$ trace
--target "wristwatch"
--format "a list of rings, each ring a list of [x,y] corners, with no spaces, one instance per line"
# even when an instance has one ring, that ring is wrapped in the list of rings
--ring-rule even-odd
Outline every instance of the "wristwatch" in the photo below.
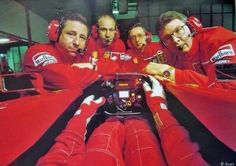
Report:
[[[171,72],[174,68],[170,66],[165,70],[164,69],[162,76],[168,79],[170,78],[171,74]]]

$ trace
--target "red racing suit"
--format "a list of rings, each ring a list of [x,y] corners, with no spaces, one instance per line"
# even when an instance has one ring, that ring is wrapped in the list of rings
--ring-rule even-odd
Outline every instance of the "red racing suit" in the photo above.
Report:
[[[85,62],[89,61],[85,59],[84,55],[78,53],[78,56],[74,57],[68,55],[66,51],[57,44],[53,45],[48,43],[49,44],[37,44],[33,46],[28,49],[25,55],[24,62],[24,71],[29,72],[33,72],[40,73],[43,77],[44,83],[44,87],[47,89],[57,90],[58,89],[65,89],[72,88],[75,86],[80,86],[83,88],[91,83],[98,78],[98,74],[96,71],[89,69],[81,69],[77,67],[71,67],[72,64],[78,62]]]
[[[233,32],[222,27],[212,27],[210,28],[203,28],[202,31],[197,34],[193,38],[193,42],[192,47],[188,53],[182,54],[178,54],[178,58],[176,63],[176,67],[182,69],[190,69],[185,71],[177,70],[176,73],[176,83],[196,83],[201,85],[228,88],[232,89],[236,89],[236,81],[232,81],[222,82],[218,81],[216,77],[216,71],[215,64],[221,64],[236,63],[236,36]],[[192,70],[205,75],[208,77],[206,77],[188,70]]]
[[[46,155],[39,159],[37,165],[59,165],[63,164],[68,165],[95,166],[93,165],[100,166],[106,165],[113,166],[124,166],[143,165],[154,166],[158,165],[163,166],[168,165],[199,166],[199,165],[203,166],[208,165],[198,152],[199,148],[197,144],[190,141],[188,133],[174,118],[169,111],[160,106],[161,103],[165,102],[163,98],[157,97],[151,97],[150,93],[146,93],[147,101],[150,108],[154,115],[160,138],[160,143],[151,131],[146,121],[137,117],[124,118],[121,122],[119,117],[110,117],[102,124],[94,130],[86,145],[84,142],[85,120],[80,116],[74,116],[69,122],[67,126],[62,133],[57,137],[56,142]],[[82,113],[86,108],[86,112],[93,108],[87,107],[82,109]]]
[[[150,61],[154,62],[158,62],[162,61],[162,63],[164,63],[166,58],[160,56],[164,56],[162,49],[163,51],[162,45],[158,42],[147,42],[143,51],[142,52],[139,50],[133,47],[127,50],[126,55],[127,58],[126,59],[123,64],[122,68],[123,68],[125,72],[142,72],[144,68]],[[159,59],[162,58],[164,59]]]
[[[97,65],[98,72],[102,74],[103,75],[111,74],[115,73],[119,71],[124,59],[125,59],[125,53],[126,49],[123,41],[117,37],[114,40],[111,45],[105,46],[101,42],[99,39],[95,39],[94,37],[90,36],[88,40],[88,41],[85,53],[87,58],[87,59],[91,59],[91,56],[93,51],[97,51],[98,55],[97,60],[98,58]]]

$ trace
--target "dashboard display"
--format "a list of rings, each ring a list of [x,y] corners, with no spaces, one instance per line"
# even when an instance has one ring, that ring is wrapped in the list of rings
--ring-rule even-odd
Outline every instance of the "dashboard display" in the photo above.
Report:
[[[129,98],[130,97],[129,94],[129,90],[121,90],[117,93],[119,93],[119,98]]]

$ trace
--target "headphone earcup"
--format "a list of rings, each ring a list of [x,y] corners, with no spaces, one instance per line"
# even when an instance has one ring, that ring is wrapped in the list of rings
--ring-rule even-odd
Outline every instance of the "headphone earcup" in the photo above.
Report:
[[[98,29],[96,25],[92,25],[91,30],[91,32],[92,38],[93,36],[96,40],[98,37],[98,33],[97,29]]]
[[[147,42],[151,42],[152,40],[152,36],[151,32],[146,32],[146,40]]]
[[[191,16],[187,18],[187,24],[190,28],[193,34],[195,34],[202,31],[203,26],[202,25],[202,24],[199,19],[193,16]]]
[[[50,22],[48,26],[48,29],[47,34],[50,41],[57,41],[59,36],[59,27],[60,29],[59,25],[60,27],[60,22],[57,20],[54,20],[50,21]]]

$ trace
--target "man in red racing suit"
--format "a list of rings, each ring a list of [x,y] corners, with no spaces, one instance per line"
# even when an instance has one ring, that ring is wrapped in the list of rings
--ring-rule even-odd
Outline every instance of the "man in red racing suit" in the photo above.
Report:
[[[67,127],[62,132],[56,139],[56,142],[46,155],[42,157],[38,160],[37,165],[61,165],[59,164],[88,166],[97,165],[110,165],[108,166],[118,165],[122,166],[143,165],[153,166],[160,165],[181,165],[186,166],[190,165],[197,166],[202,165],[200,166],[208,165],[201,156],[198,151],[199,149],[198,145],[190,140],[188,133],[176,120],[167,109],[163,88],[157,80],[150,76],[153,85],[152,89],[146,81],[143,86],[145,91],[147,102],[153,114],[156,123],[156,127],[159,133],[160,141],[151,133],[147,122],[135,117],[130,117],[128,121],[113,120],[119,117],[112,117],[107,119],[107,121],[94,130],[86,145],[84,142],[87,124],[98,107],[105,103],[105,98],[100,98],[94,101],[94,96],[87,97],[81,105],[79,109],[68,123]]]
[[[176,67],[174,81],[177,83],[195,83],[202,86],[213,87],[217,87],[231,89],[236,89],[236,81],[228,81],[224,82],[217,80],[216,75],[217,70],[216,67],[217,64],[225,64],[236,63],[236,36],[233,32],[222,27],[209,27],[211,28],[194,27],[188,26],[191,19],[180,13],[173,11],[169,11],[161,15],[158,23],[160,26],[159,31],[160,37],[162,41],[170,52],[171,55],[175,55],[176,61],[174,67]],[[161,76],[166,76],[170,77],[170,70],[174,68],[163,65],[155,64],[150,64],[147,68],[147,72],[151,74],[157,74]],[[194,26],[201,25],[197,21]],[[155,70],[153,66],[158,66]],[[156,73],[153,71],[156,70]],[[164,20],[168,20],[167,22]]]
[[[129,48],[126,53],[126,57],[130,58],[126,60],[123,65],[124,71],[133,72],[142,72],[145,66],[150,62],[162,63],[166,63],[167,59],[168,58],[164,57],[162,45],[158,42],[153,42],[152,39],[151,33],[146,30],[140,23],[137,23],[132,26],[128,32],[128,38],[127,43],[129,47]]]
[[[44,88],[52,90],[73,88],[75,86],[80,86],[83,88],[98,78],[98,73],[92,70],[92,64],[88,63],[82,63],[88,61],[82,57],[84,57],[83,53],[86,43],[88,32],[87,22],[83,16],[74,12],[73,14],[69,14],[63,17],[62,21],[52,21],[48,28],[49,28],[48,34],[51,41],[51,43],[45,44],[36,44],[29,48],[25,54],[24,63],[24,71],[29,72],[36,72],[41,74],[44,80]],[[53,27],[56,27],[54,35]],[[53,34],[55,37],[53,38],[49,36]],[[60,28],[58,31],[58,27]]]
[[[88,40],[88,42],[86,50],[86,56],[90,58],[88,59],[96,58],[97,60],[97,64],[96,62],[98,72],[102,74],[102,75],[111,74],[117,72],[120,68],[121,64],[122,66],[123,59],[125,59],[125,52],[126,50],[124,42],[119,38],[119,31],[117,27],[115,19],[112,16],[108,15],[103,15],[99,17],[99,18],[96,25],[93,25],[91,30],[91,34]],[[94,50],[97,53],[96,57],[95,58],[93,54]]]

